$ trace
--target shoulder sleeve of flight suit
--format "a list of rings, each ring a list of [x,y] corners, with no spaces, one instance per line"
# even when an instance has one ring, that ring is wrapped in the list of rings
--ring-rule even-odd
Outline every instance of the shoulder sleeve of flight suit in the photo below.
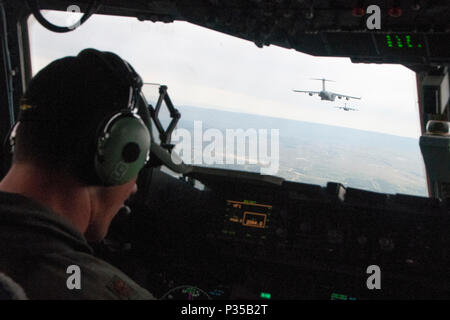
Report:
[[[32,299],[68,299],[105,300],[110,299],[133,300],[155,300],[154,296],[136,283],[121,271],[106,262],[86,253],[71,251],[62,253],[45,255],[34,261],[36,267],[27,269],[32,273],[28,278],[33,279],[33,283],[28,283],[26,288],[28,296]]]

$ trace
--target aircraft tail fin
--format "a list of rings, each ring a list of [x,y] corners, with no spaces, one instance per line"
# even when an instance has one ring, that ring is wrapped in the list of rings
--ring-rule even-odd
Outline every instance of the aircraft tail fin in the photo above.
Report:
[[[312,80],[318,80],[322,81],[322,90],[325,91],[325,82],[336,82],[336,81],[323,78],[309,78]]]

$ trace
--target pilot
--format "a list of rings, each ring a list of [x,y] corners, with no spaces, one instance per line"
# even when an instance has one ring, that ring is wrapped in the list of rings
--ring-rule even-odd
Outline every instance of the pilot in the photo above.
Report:
[[[19,284],[29,299],[155,299],[152,295],[116,268],[95,256],[89,243],[102,240],[106,235],[112,219],[130,195],[137,191],[136,183],[137,175],[148,159],[150,140],[150,133],[136,111],[142,80],[129,64],[115,54],[86,48],[76,56],[64,57],[49,64],[32,79],[21,101],[19,120],[15,126],[9,141],[13,149],[12,166],[0,184],[0,270]]]

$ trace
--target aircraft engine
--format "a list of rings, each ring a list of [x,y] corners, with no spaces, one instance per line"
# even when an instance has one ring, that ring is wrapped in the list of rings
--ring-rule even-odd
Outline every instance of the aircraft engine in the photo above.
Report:
[[[309,93],[309,96],[313,96],[313,94],[311,93]]]

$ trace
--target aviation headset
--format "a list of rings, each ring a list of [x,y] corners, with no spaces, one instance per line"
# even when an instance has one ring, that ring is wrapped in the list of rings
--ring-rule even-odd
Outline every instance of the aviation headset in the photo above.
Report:
[[[130,181],[137,176],[149,159],[151,138],[149,130],[138,113],[138,104],[144,99],[141,95],[142,79],[127,62],[116,55],[108,52],[103,52],[92,49],[85,49],[78,55],[77,60],[81,56],[92,55],[107,68],[109,72],[125,85],[129,90],[127,104],[105,117],[100,123],[91,142],[94,146],[91,151],[82,154],[89,158],[83,162],[90,164],[80,169],[82,180],[89,184],[107,186],[120,185]],[[33,113],[35,107],[25,99],[20,108],[20,114],[19,121],[11,128],[8,140],[11,152],[14,152],[15,139],[17,130],[21,122],[37,120]],[[46,121],[44,118],[36,121]]]

